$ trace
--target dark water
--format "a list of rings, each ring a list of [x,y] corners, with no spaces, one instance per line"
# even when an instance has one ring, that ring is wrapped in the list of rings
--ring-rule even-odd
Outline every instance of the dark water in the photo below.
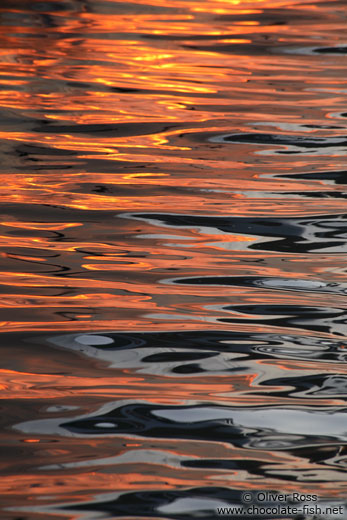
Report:
[[[137,0],[63,0],[51,1],[1,0],[0,15],[1,283],[0,287],[2,380],[1,387],[1,520],[95,520],[103,518],[181,520],[226,518],[325,520],[347,518],[347,342],[346,214],[347,182],[347,13],[345,1]],[[316,495],[320,508],[328,506],[335,511],[263,512],[218,514],[218,508],[243,504],[245,492],[252,492],[255,505],[280,505],[275,495],[262,501],[261,493],[289,494],[288,504],[293,502],[293,492],[305,495],[302,504],[313,505],[308,496]]]

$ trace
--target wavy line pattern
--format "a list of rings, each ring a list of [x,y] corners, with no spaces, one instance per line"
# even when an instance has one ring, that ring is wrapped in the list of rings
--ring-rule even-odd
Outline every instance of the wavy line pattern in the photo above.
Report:
[[[346,211],[347,186],[346,85],[346,6],[344,0],[132,0],[2,0],[0,7],[0,170],[1,190],[0,255],[1,393],[2,500],[0,517],[4,520],[95,520],[101,518],[181,520],[216,519],[218,507],[241,505],[243,491],[316,494],[325,505],[346,507],[347,424]]]

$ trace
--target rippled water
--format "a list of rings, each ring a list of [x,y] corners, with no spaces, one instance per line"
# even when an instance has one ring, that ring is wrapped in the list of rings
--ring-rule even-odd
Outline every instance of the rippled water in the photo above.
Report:
[[[347,488],[346,251],[347,119],[347,16],[345,0],[308,1],[302,0],[135,0],[129,3],[112,0],[2,0],[0,8],[1,226],[2,464],[2,520],[92,520],[102,518],[192,520],[218,518],[217,507],[240,504],[243,491],[316,494],[322,503],[344,507]]]

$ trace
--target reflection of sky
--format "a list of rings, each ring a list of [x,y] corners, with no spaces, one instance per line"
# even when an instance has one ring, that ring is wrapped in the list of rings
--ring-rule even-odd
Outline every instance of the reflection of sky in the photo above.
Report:
[[[289,434],[312,435],[325,435],[334,437],[338,437],[342,440],[347,438],[346,417],[346,413],[324,413],[313,410],[306,411],[300,410],[277,409],[245,410],[233,410],[202,407],[200,408],[194,408],[175,410],[161,410],[152,412],[155,416],[164,418],[179,422],[184,422],[191,423],[203,421],[212,421],[219,420],[224,421],[230,419],[234,425],[240,425],[244,427],[272,429],[275,432],[280,432]]]

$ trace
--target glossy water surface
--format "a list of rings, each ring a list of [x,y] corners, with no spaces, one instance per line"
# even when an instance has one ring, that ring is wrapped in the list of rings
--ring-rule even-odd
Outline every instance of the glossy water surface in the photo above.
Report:
[[[322,502],[341,507],[346,497],[347,437],[347,281],[346,277],[347,119],[347,13],[345,0],[135,0],[128,2],[112,0],[2,0],[0,8],[1,210],[1,422],[2,520],[95,520],[100,518],[192,520],[218,518],[217,507],[239,504],[243,491],[317,494]]]

